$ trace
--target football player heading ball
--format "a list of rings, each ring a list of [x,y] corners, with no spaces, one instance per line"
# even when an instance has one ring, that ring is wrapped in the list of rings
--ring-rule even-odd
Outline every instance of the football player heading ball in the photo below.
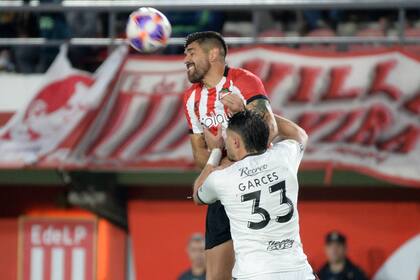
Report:
[[[188,78],[192,85],[184,94],[184,108],[190,131],[190,138],[195,162],[201,169],[205,166],[210,154],[209,150],[214,148],[206,142],[203,129],[207,128],[214,134],[208,134],[208,137],[224,132],[228,124],[228,113],[234,113],[245,108],[255,112],[261,116],[269,127],[269,143],[277,133],[277,126],[263,85],[259,77],[244,69],[227,67],[225,60],[228,49],[223,37],[215,32],[207,31],[190,34],[186,39],[185,46],[185,56],[184,60]],[[206,245],[207,279],[232,279],[231,273],[235,261],[229,221],[223,206],[219,201],[208,206],[206,221]]]

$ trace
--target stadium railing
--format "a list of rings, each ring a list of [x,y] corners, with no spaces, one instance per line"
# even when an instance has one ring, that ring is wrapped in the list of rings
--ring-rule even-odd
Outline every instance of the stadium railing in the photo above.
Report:
[[[20,0],[1,0],[0,5],[0,12],[38,12],[94,11],[107,13],[109,30],[107,38],[72,38],[65,40],[48,40],[44,38],[0,38],[0,46],[32,46],[36,45],[55,46],[65,43],[78,46],[113,46],[126,43],[124,39],[116,38],[116,14],[123,12],[129,12],[143,5],[151,6],[163,10],[181,11],[202,10],[251,11],[254,30],[253,35],[245,37],[225,37],[228,44],[233,45],[262,44],[277,44],[281,45],[298,44],[398,44],[404,45],[411,44],[420,44],[420,37],[406,37],[405,30],[407,25],[406,14],[406,9],[420,7],[420,0],[229,0],[202,0],[198,1],[182,0],[150,0],[144,3],[131,0],[98,0],[94,1],[78,0],[65,0],[60,4],[41,4],[37,1],[30,1],[26,3]],[[300,36],[282,37],[258,37],[258,28],[260,21],[258,11],[270,10],[274,10],[347,9],[389,9],[398,11],[398,30],[397,35],[382,37],[334,36],[328,37],[304,37]],[[184,44],[184,38],[170,38],[169,45],[180,45]]]

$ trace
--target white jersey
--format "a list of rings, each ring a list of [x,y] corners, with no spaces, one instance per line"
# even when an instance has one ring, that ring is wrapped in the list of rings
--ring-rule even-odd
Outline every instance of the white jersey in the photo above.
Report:
[[[293,140],[285,140],[275,144],[263,154],[255,155],[250,155],[226,168],[212,172],[205,181],[199,190],[197,196],[203,203],[210,204],[219,199],[224,206],[230,221],[231,232],[234,246],[236,261],[233,271],[233,277],[240,279],[271,279],[268,275],[284,272],[303,270],[310,268],[306,256],[303,251],[299,233],[299,218],[297,209],[298,189],[297,171],[303,155],[303,147],[297,142]]]

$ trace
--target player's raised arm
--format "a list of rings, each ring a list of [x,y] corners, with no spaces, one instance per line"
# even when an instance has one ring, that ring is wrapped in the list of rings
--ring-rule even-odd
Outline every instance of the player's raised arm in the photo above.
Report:
[[[238,96],[234,94],[230,94],[222,98],[223,104],[228,107],[230,113],[234,114],[241,111],[245,109],[250,110],[258,114],[263,117],[267,124],[269,128],[269,143],[271,143],[273,139],[277,136],[278,132],[278,127],[268,99],[262,95],[257,95],[256,98],[251,98],[249,104],[245,105],[243,100]]]
[[[308,140],[308,136],[304,129],[299,126],[295,123],[283,117],[276,115],[274,116],[277,125],[279,140],[290,139],[294,140],[301,144],[301,145],[306,146],[306,144]]]
[[[240,89],[240,96],[236,94],[229,94],[223,97],[221,101],[228,109],[232,113],[240,112],[246,108],[247,109],[259,114],[266,122],[269,128],[269,144],[277,134],[277,127],[272,109],[264,87],[262,81],[256,75],[246,70],[242,69],[238,72],[235,85]]]
[[[268,99],[264,99],[260,98],[252,101],[246,105],[246,109],[253,111],[259,114],[266,122],[269,128],[269,139],[268,143],[271,143],[272,141],[278,133],[278,126],[276,123],[276,121],[269,102]]]

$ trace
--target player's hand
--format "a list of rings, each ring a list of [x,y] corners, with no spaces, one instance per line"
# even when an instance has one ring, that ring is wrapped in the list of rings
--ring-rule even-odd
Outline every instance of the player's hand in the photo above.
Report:
[[[224,146],[224,141],[222,135],[222,129],[220,125],[217,128],[217,134],[215,135],[207,128],[204,129],[204,134],[205,140],[207,144],[208,149],[210,150],[218,148],[222,149]]]
[[[245,106],[244,102],[238,95],[230,93],[230,94],[225,95],[221,100],[222,104],[227,107],[228,111],[228,113],[232,115],[238,112],[245,110]]]

